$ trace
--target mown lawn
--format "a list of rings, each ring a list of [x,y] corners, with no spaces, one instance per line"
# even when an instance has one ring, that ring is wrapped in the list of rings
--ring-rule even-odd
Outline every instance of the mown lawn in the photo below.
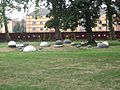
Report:
[[[109,48],[103,49],[93,48],[91,49],[81,48],[75,51],[39,51],[26,53],[17,51],[9,52],[0,52],[0,90],[120,90],[120,42],[116,41],[112,41],[110,42],[111,46]],[[3,44],[0,43],[0,44],[2,48],[5,44],[6,43]]]

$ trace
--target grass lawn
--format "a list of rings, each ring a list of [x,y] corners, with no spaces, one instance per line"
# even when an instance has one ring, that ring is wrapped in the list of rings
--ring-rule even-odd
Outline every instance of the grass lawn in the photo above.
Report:
[[[120,90],[120,42],[118,41],[110,41],[111,46],[108,48],[104,49],[92,48],[93,49],[80,48],[76,50],[56,51],[47,51],[25,52],[14,51],[4,52],[0,52],[0,90]],[[0,48],[7,47],[6,43],[0,43]]]

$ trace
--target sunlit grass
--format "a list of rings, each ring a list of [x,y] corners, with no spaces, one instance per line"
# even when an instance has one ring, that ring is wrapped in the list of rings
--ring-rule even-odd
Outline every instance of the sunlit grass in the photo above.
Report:
[[[109,48],[103,49],[94,48],[90,49],[85,48],[81,48],[71,51],[68,50],[64,51],[39,51],[26,53],[17,51],[11,52],[0,52],[0,90],[120,90],[120,46],[118,41],[110,41],[111,46]],[[4,43],[0,43],[0,47],[4,47],[8,46]]]

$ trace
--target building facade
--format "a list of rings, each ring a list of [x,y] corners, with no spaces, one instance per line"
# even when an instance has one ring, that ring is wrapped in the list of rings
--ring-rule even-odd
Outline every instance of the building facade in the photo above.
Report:
[[[9,32],[10,33],[12,33],[13,23],[13,21],[9,21],[9,23],[7,24]],[[5,28],[3,24],[1,28],[0,26],[0,33],[5,33]]]
[[[45,28],[45,23],[51,18],[46,17],[46,16],[49,12],[50,11],[46,9],[42,9],[42,7],[39,12],[40,13],[39,18],[38,16],[36,20],[35,17],[35,12],[33,12],[27,15],[26,18],[26,32],[30,33],[37,32],[35,33],[40,32],[54,32],[54,29]],[[91,29],[95,32],[96,31],[109,31],[108,22],[107,18],[106,17],[105,10],[103,9],[101,9],[100,14],[101,15],[99,19],[96,24],[97,26]],[[86,30],[81,26],[78,26],[74,32],[81,32]],[[120,25],[118,24],[114,25],[113,25],[115,30],[118,31],[120,31]],[[67,30],[66,31],[67,32],[71,32],[71,30],[69,29]],[[65,32],[64,30],[60,29],[61,32]]]
[[[23,32],[27,32],[24,30],[26,30],[25,26],[26,28],[25,24],[26,26],[25,21],[23,18],[21,21],[20,21],[13,19],[9,21],[8,24],[7,23],[9,33],[14,33],[13,29],[16,24],[19,23],[20,24],[22,28],[21,28]],[[5,33],[5,28],[3,24],[3,27],[0,27],[0,33]]]
[[[49,18],[45,16],[49,13],[49,10],[41,8],[39,11],[39,16],[38,14],[36,18],[35,13],[36,12],[33,12],[29,14],[27,14],[26,19],[26,32],[28,33],[32,33],[35,32],[33,33],[37,32],[35,33],[40,32],[51,32],[55,30],[53,29],[47,29],[49,28],[45,27],[45,23],[49,20]]]

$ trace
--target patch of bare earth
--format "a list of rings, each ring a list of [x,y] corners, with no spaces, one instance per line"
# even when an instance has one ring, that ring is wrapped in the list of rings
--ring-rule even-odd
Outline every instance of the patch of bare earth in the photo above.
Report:
[[[57,48],[53,46],[55,45],[53,45],[49,47],[42,48],[41,51],[72,51],[77,50],[77,48],[73,46],[69,45],[64,45],[63,47]]]
[[[4,48],[0,48],[0,52],[7,52],[12,51],[16,51],[16,48],[3,47]]]

